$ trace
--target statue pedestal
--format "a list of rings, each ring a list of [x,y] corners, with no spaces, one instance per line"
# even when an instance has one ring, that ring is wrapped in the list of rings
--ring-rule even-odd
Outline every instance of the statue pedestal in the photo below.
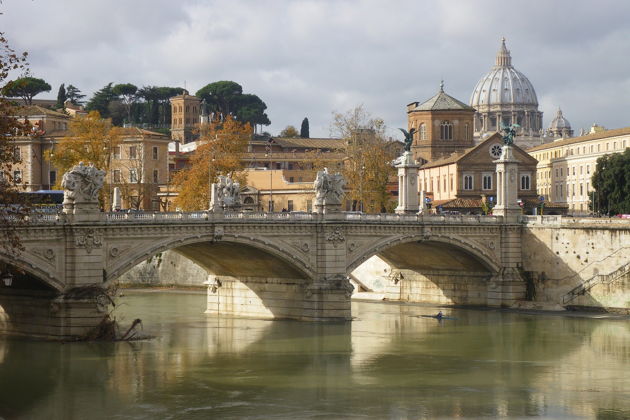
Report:
[[[493,215],[503,216],[505,222],[516,222],[518,217],[521,213],[521,209],[517,202],[518,196],[518,168],[519,162],[513,156],[511,145],[504,145],[501,157],[497,160],[493,162],[496,164],[497,184],[497,203],[493,209]]]
[[[419,209],[419,201],[417,181],[418,177],[418,169],[420,166],[414,161],[411,151],[406,151],[399,159],[395,167],[398,169],[398,178],[399,184],[398,199],[399,205],[394,211],[399,214],[412,213],[418,213]]]

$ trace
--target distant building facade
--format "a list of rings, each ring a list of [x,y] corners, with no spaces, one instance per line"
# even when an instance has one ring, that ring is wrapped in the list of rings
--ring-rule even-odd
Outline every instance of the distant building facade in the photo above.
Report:
[[[550,143],[529,149],[528,153],[538,160],[536,173],[538,193],[545,197],[545,201],[568,206],[569,213],[578,214],[590,214],[593,210],[589,208],[590,199],[595,202],[595,211],[605,212],[607,210],[597,208],[597,199],[596,192],[592,189],[591,179],[596,167],[596,162],[599,157],[612,153],[623,153],[630,144],[630,127],[610,130],[603,130],[598,126],[594,126],[591,133],[582,136],[570,138],[562,138]]]

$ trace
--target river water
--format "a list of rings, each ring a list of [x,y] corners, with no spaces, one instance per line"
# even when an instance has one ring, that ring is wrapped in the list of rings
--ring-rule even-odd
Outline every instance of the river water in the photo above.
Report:
[[[150,340],[110,343],[49,343],[0,337],[0,418],[9,419],[338,419],[532,418],[630,419],[630,321],[626,318],[573,317],[556,315],[511,313],[497,310],[443,309],[453,319],[440,321],[420,316],[437,312],[440,308],[415,305],[355,302],[352,308],[355,321],[331,324],[225,318],[204,315],[205,295],[197,293],[147,292],[127,291],[113,314],[125,326],[135,318],[143,319],[143,333],[156,336]]]

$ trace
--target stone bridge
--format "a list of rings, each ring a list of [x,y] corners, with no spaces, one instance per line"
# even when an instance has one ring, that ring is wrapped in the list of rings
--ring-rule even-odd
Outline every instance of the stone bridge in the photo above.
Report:
[[[350,301],[352,288],[347,275],[369,258],[377,254],[396,269],[417,272],[443,270],[465,276],[475,272],[480,280],[477,289],[480,297],[488,306],[506,306],[525,296],[525,285],[520,274],[522,225],[514,221],[506,222],[502,216],[450,216],[405,214],[291,213],[204,212],[186,213],[97,213],[87,221],[67,215],[42,215],[17,229],[25,249],[16,257],[0,252],[0,261],[13,275],[11,287],[0,286],[0,329],[10,332],[61,338],[79,337],[100,322],[109,310],[109,298],[103,293],[121,275],[139,263],[170,249],[179,252],[207,270],[211,282],[210,311],[225,314],[308,320],[346,320],[351,318]]]

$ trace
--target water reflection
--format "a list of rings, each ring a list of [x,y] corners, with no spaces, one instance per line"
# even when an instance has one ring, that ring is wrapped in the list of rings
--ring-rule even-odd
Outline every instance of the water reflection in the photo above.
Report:
[[[408,305],[353,303],[354,322],[326,324],[211,317],[204,315],[205,295],[131,292],[118,311],[118,318],[127,323],[138,317],[143,319],[145,333],[157,336],[153,340],[118,343],[82,343],[62,344],[0,339],[0,415],[10,419],[159,418],[435,418],[523,417],[530,416],[565,418],[621,418],[629,412],[627,363],[630,355],[630,332],[627,321],[524,315],[492,311],[452,310],[447,314],[458,319],[441,321],[420,316],[438,311],[434,308]]]

